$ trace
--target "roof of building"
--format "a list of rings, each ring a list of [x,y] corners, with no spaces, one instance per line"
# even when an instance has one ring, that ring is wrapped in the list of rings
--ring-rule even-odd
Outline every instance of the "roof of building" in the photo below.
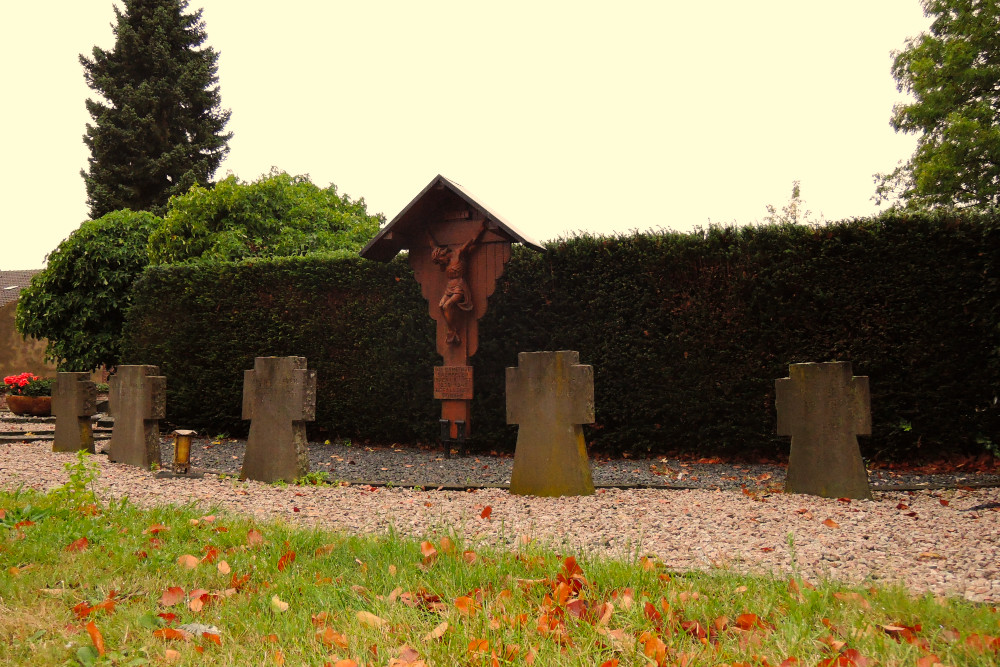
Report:
[[[35,270],[24,270],[0,271],[0,307],[17,300],[21,289],[28,286],[33,276],[41,271],[37,269]]]
[[[542,246],[520,231],[497,214],[474,198],[460,185],[439,174],[359,252],[362,257],[379,261],[388,261],[403,249],[407,249],[406,236],[411,227],[415,226],[428,216],[433,216],[447,200],[459,199],[478,211],[482,217],[494,224],[514,241],[536,250],[545,250]]]

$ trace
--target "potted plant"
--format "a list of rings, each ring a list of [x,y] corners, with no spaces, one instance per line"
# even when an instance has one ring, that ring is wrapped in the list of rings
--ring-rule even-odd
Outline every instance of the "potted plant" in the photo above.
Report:
[[[51,396],[53,379],[43,379],[33,374],[26,373],[4,377],[7,393],[6,401],[12,413],[19,415],[46,416],[51,415]]]

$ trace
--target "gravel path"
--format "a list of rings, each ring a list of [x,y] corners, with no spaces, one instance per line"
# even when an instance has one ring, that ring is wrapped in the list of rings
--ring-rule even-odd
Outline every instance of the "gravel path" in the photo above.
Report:
[[[827,578],[848,582],[900,582],[915,592],[962,596],[974,601],[1000,603],[1000,488],[925,491],[876,491],[874,501],[842,501],[776,492],[784,480],[781,466],[733,466],[657,460],[594,462],[595,484],[682,483],[703,487],[688,489],[600,489],[594,496],[556,499],[513,496],[501,489],[465,491],[375,487],[365,484],[281,487],[208,475],[201,479],[158,479],[153,472],[111,463],[98,455],[100,493],[106,498],[124,497],[140,505],[194,502],[257,516],[360,533],[380,533],[392,526],[400,534],[431,539],[453,529],[474,541],[514,548],[524,539],[537,539],[561,551],[619,556],[655,555],[673,570],[720,569],[788,576],[795,571],[814,581]],[[433,484],[502,484],[509,480],[511,458],[490,456],[444,459],[439,451],[380,449],[354,446],[315,444],[309,447],[313,470],[328,471],[332,478]],[[51,453],[51,442],[0,442],[0,486],[50,489],[67,481],[64,466],[74,455]],[[238,473],[243,442],[198,440],[194,448],[193,465]],[[970,484],[997,476],[950,475],[959,484]],[[877,472],[872,479],[877,484],[898,481],[899,477]],[[173,455],[164,441],[164,462]]]

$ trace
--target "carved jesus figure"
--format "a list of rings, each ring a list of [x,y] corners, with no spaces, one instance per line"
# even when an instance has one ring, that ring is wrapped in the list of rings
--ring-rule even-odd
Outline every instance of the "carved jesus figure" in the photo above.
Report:
[[[446,274],[448,279],[444,293],[438,304],[445,319],[447,330],[446,343],[456,345],[462,342],[458,332],[460,315],[455,309],[467,312],[473,310],[474,306],[471,293],[465,279],[468,255],[476,248],[486,230],[485,220],[476,235],[455,251],[447,246],[435,246],[431,255],[432,262],[439,265]]]

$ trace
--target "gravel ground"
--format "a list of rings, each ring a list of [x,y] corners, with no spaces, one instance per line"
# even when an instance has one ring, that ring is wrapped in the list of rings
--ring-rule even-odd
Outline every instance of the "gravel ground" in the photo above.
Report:
[[[138,505],[193,502],[257,516],[361,533],[381,533],[392,527],[400,534],[431,539],[453,529],[473,541],[514,548],[525,539],[536,539],[563,552],[620,556],[655,555],[673,570],[716,569],[787,576],[796,572],[814,581],[826,578],[847,582],[899,582],[914,591],[961,596],[974,601],[1000,603],[1000,488],[967,488],[978,483],[997,483],[1000,475],[956,474],[919,477],[874,471],[875,500],[848,502],[780,492],[785,470],[777,465],[730,465],[661,460],[594,461],[593,472],[596,485],[665,484],[693,486],[685,489],[601,489],[593,496],[556,499],[512,496],[503,489],[437,490],[437,486],[502,485],[509,481],[512,458],[480,455],[444,459],[440,451],[317,444],[309,446],[312,470],[328,472],[331,479],[360,482],[344,486],[275,486],[206,474],[202,479],[159,479],[153,472],[96,459],[102,470],[98,486],[105,499],[127,496]],[[50,441],[28,441],[0,443],[0,486],[26,486],[44,491],[67,481],[64,466],[74,455],[52,453]],[[244,442],[195,440],[192,458],[193,467],[238,474]],[[957,488],[928,491],[888,490],[888,484],[948,482]],[[28,430],[25,425],[0,422],[0,431]],[[173,458],[168,438],[163,438],[163,461]],[[401,484],[422,484],[428,491],[400,488]],[[40,434],[52,425],[38,424],[27,427]]]

